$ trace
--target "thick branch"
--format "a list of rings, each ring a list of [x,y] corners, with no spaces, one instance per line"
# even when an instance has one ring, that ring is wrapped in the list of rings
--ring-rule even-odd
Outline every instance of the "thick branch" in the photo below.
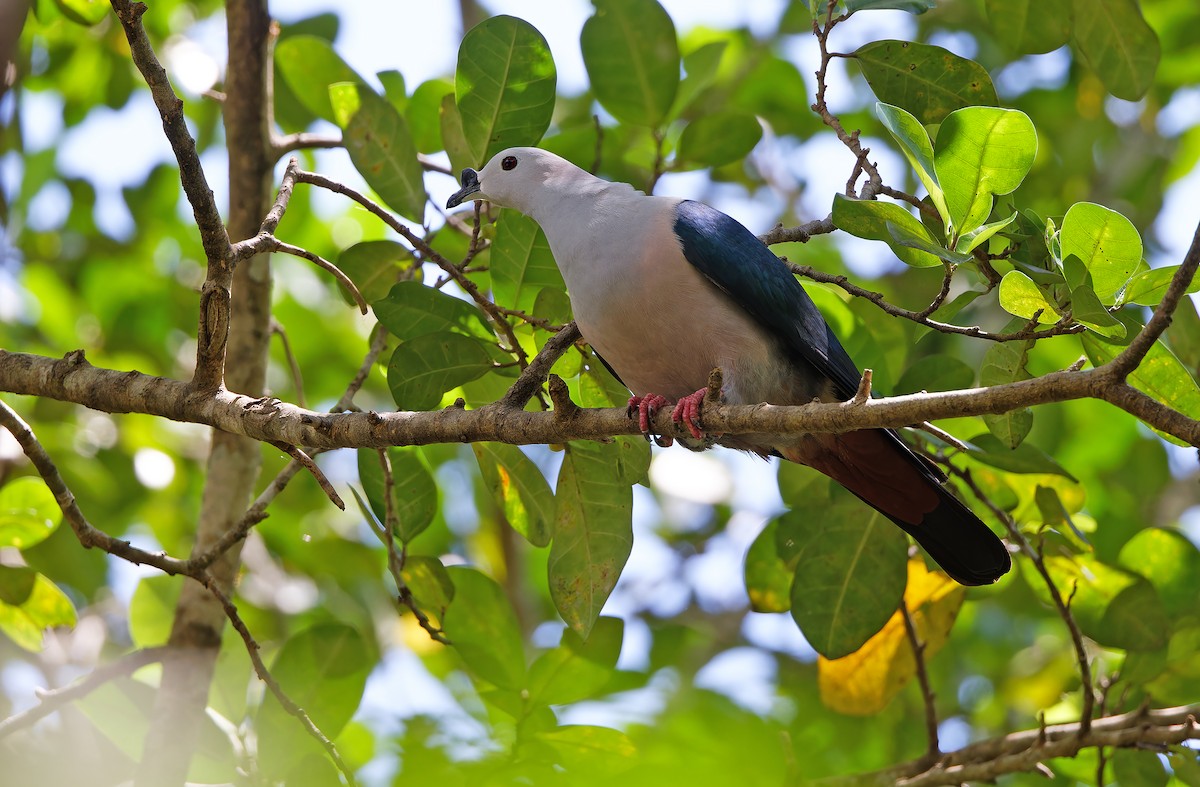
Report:
[[[0,350],[0,390],[68,401],[111,413],[136,412],[209,425],[228,432],[268,442],[278,441],[315,448],[370,447],[493,440],[515,444],[553,443],[579,439],[602,439],[617,435],[641,434],[636,422],[627,417],[624,409],[582,409],[569,417],[551,412],[539,413],[493,405],[473,410],[453,408],[429,412],[349,413],[333,414],[305,410],[274,399],[257,399],[227,391],[198,392],[183,382],[132,372],[120,372],[90,366],[78,350],[58,359]],[[713,433],[733,434],[840,433],[866,428],[897,427],[940,419],[1002,413],[1035,405],[1085,398],[1103,399],[1145,419],[1150,425],[1200,447],[1200,422],[1173,411],[1147,407],[1143,395],[1131,396],[1129,386],[1113,385],[1101,369],[1055,372],[1042,377],[986,388],[879,398],[863,403],[813,403],[800,406],[755,405],[743,406],[718,405],[705,411],[705,426]],[[665,410],[657,416],[653,426],[664,435],[684,436]]]

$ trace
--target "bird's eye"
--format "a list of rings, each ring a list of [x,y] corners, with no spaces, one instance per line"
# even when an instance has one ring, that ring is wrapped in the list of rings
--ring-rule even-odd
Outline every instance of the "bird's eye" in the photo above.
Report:
[[[501,164],[502,170],[509,171],[515,169],[518,163],[516,156],[507,156],[502,160]]]

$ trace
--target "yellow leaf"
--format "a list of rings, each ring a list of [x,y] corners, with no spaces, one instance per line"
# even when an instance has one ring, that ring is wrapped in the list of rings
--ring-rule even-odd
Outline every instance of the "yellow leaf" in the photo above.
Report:
[[[818,659],[818,681],[821,699],[827,707],[843,714],[861,716],[873,715],[883,710],[891,700],[916,674],[916,664],[901,614],[897,610],[882,629],[855,652],[836,660]],[[929,659],[944,645],[964,598],[965,589],[941,572],[929,572],[920,558],[908,561],[908,581],[905,600],[919,638],[926,645],[925,658]]]

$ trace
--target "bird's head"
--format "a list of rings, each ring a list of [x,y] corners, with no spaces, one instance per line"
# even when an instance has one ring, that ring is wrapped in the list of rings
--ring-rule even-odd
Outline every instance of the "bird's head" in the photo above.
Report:
[[[574,166],[552,153],[533,147],[513,147],[499,152],[479,171],[469,168],[463,170],[461,176],[461,189],[449,198],[446,208],[452,208],[469,200],[486,200],[498,206],[513,208],[528,214],[538,196],[555,180],[554,175],[564,169],[577,170]]]

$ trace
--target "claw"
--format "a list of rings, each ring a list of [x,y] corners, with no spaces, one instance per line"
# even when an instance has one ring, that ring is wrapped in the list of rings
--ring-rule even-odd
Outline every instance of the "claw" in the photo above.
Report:
[[[673,444],[673,438],[656,435],[651,432],[652,420],[659,409],[670,401],[658,394],[648,394],[644,396],[630,396],[627,407],[627,415],[632,417],[635,410],[638,414],[639,427],[647,441],[653,440],[659,447],[668,447]]]
[[[705,394],[708,389],[704,388],[679,400],[672,413],[672,419],[675,423],[686,427],[693,437],[701,440],[705,438],[705,434],[700,425],[701,410]]]

